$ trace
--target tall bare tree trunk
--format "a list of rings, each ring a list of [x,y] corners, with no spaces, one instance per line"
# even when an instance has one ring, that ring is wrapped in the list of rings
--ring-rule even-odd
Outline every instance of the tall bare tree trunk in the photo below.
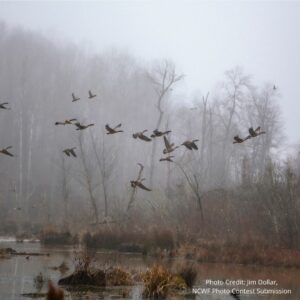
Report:
[[[62,183],[63,194],[64,210],[64,226],[68,226],[69,218],[69,207],[68,209],[69,203],[69,192],[68,187],[67,172],[65,158],[63,154],[62,157],[62,170],[63,174]]]
[[[161,65],[157,70],[155,70],[153,74],[149,74],[149,77],[152,83],[154,84],[156,92],[158,96],[157,101],[158,118],[156,124],[156,129],[160,130],[160,128],[163,118],[164,112],[162,107],[162,103],[165,97],[175,83],[183,78],[183,75],[177,75],[175,70],[175,66],[171,63],[165,60],[163,68]],[[154,139],[152,145],[151,161],[150,174],[150,185],[152,188],[153,184],[154,173],[156,162],[155,158],[156,158],[157,141],[158,140]]]
[[[91,180],[91,176],[87,163],[86,158],[83,147],[82,134],[81,132],[79,135],[79,146],[81,154],[81,158],[83,166],[87,188],[91,205],[93,209],[93,213],[94,217],[96,223],[99,223],[99,218],[97,202],[93,194],[93,189]]]

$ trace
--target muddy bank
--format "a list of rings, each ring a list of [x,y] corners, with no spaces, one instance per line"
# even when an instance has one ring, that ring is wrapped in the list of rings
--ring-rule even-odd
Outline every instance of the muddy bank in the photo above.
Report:
[[[50,254],[48,253],[30,252],[18,252],[12,248],[0,248],[0,257],[10,257],[15,255],[16,256],[35,256],[50,256]]]

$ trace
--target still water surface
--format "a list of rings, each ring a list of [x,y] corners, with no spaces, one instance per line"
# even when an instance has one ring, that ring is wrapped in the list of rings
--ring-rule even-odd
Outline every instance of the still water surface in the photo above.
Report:
[[[222,293],[222,290],[235,288],[244,289],[263,288],[272,289],[291,289],[291,295],[242,295],[239,299],[244,299],[253,300],[257,299],[270,300],[300,300],[300,269],[234,265],[194,263],[198,271],[198,276],[195,287],[204,289],[209,288],[216,289],[213,294],[205,294],[190,296],[183,296],[179,295],[172,298],[181,299],[211,299],[215,300],[220,299],[224,300],[235,299],[228,294],[215,294]],[[63,274],[61,272],[51,269],[51,267],[58,266],[64,261],[71,267],[73,264],[74,250],[79,250],[69,246],[63,247],[45,247],[37,243],[16,243],[15,241],[2,239],[0,242],[0,248],[5,247],[10,247],[18,251],[46,253],[50,253],[50,256],[31,256],[29,260],[22,256],[14,256],[9,259],[0,259],[0,300],[21,300],[32,299],[21,296],[24,293],[46,292],[47,285],[37,287],[33,279],[41,272],[46,278],[56,282],[62,277],[67,275],[72,271],[72,267],[67,273]],[[124,299],[141,299],[142,286],[138,285],[132,287],[118,287],[101,289],[65,290],[66,299],[74,300],[115,299],[122,298],[124,294],[128,295]],[[145,258],[141,255],[123,254],[112,252],[100,252],[96,252],[95,261],[96,266],[103,267],[111,265],[120,265],[129,270],[133,270],[141,271],[152,265],[156,261],[152,258]],[[224,285],[207,285],[205,281],[210,279],[214,281],[221,280],[267,280],[276,281],[277,285],[273,286],[269,285],[253,285],[248,286]],[[173,268],[177,265],[187,261],[180,259],[168,261],[169,266]]]

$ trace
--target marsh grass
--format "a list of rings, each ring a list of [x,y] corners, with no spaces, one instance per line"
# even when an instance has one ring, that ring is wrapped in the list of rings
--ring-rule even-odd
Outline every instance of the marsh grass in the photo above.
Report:
[[[142,275],[142,279],[144,286],[143,296],[148,297],[154,299],[162,299],[166,298],[169,293],[175,290],[186,290],[187,286],[183,278],[178,275],[172,274],[167,268],[162,265],[156,264],[150,268]]]
[[[68,245],[77,244],[78,242],[78,237],[77,235],[73,235],[70,233],[72,232],[59,230],[53,227],[46,227],[40,232],[39,237],[39,238],[42,244],[53,245]]]
[[[112,230],[105,229],[101,229],[93,233],[94,234],[88,232],[83,235],[82,240],[83,243],[86,247],[91,248],[105,249],[116,250],[124,252],[137,252],[145,254],[150,253],[154,249],[166,249],[170,250],[174,248],[174,241],[172,232],[168,230],[159,230],[155,228],[150,229],[142,231],[134,230],[132,231],[116,229]]]
[[[132,275],[127,271],[123,268],[119,266],[110,268],[105,272],[106,274],[105,279],[106,277],[106,285],[111,286],[125,286],[132,285],[133,283]]]

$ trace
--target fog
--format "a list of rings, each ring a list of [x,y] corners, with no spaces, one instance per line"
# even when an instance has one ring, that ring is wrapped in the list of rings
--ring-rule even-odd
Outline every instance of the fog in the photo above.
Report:
[[[267,80],[278,86],[281,97],[279,101],[283,114],[288,142],[294,144],[299,142],[299,137],[297,132],[299,103],[300,92],[298,82],[300,66],[298,55],[300,50],[299,33],[299,16],[300,4],[295,1],[219,1],[212,2],[194,1],[122,1],[62,2],[45,1],[41,2],[34,1],[17,2],[0,1],[0,18],[13,26],[18,25],[24,28],[40,32],[57,44],[68,41],[76,44],[86,51],[94,53],[106,51],[112,48],[126,52],[143,62],[151,64],[151,60],[168,58],[175,62],[179,70],[186,75],[186,80],[178,89],[183,95],[184,100],[192,101],[195,90],[199,90],[204,94],[212,89],[225,71],[237,65],[241,66],[261,84]]]
[[[183,11],[185,19],[173,26],[182,4],[174,4],[178,9],[163,29],[149,27],[145,34],[151,32],[151,40],[158,38],[153,46],[143,40],[143,25],[126,43],[127,35],[121,36],[126,24],[122,22],[107,26],[108,17],[100,23],[99,42],[96,37],[97,29],[85,38],[98,46],[93,50],[78,42],[90,28],[86,25],[77,32],[71,12],[65,13],[71,3],[15,3],[1,3],[1,15],[5,13],[0,28],[0,103],[7,102],[9,109],[0,110],[1,149],[10,146],[13,157],[1,153],[1,220],[4,232],[37,232],[48,224],[76,231],[111,222],[118,225],[143,230],[145,224],[157,225],[205,238],[243,239],[242,229],[246,230],[259,239],[268,234],[266,241],[286,244],[292,247],[299,244],[299,156],[296,147],[282,159],[282,153],[290,140],[296,141],[298,137],[295,127],[295,116],[299,103],[293,100],[299,94],[298,85],[293,86],[299,70],[294,52],[299,46],[295,40],[291,52],[283,52],[274,44],[276,54],[269,55],[269,45],[262,46],[257,54],[253,43],[260,44],[265,36],[255,24],[247,29],[260,35],[258,41],[252,34],[247,41],[255,52],[236,57],[226,45],[210,69],[210,62],[216,50],[227,44],[227,32],[218,31],[224,38],[214,40],[214,26],[203,41],[195,32],[188,33],[195,38],[196,49],[192,49],[193,39],[181,48],[181,38],[192,27],[196,12],[192,13],[189,22],[184,22],[195,3],[188,3],[188,11]],[[125,13],[127,21],[130,3],[105,3],[74,4],[75,11],[82,9],[81,18],[95,18],[95,12],[90,14],[94,6],[102,6],[104,10],[116,9],[122,21]],[[172,131],[166,137],[179,148],[170,153],[174,162],[162,161],[165,146],[163,137],[156,137],[149,141],[133,138],[133,134],[146,130],[145,135],[149,137],[155,129]],[[45,14],[30,21],[22,9],[32,11],[32,16],[46,8],[58,10],[56,29],[50,35],[45,29],[53,25]],[[243,52],[246,46],[243,42],[244,32],[238,33],[233,22],[228,25],[232,29],[237,52]],[[259,127],[263,133],[239,143],[234,143],[234,136],[247,137],[249,127]],[[138,5],[133,1],[134,10],[155,13],[156,2],[148,2]],[[81,124],[95,125],[80,131],[74,124],[58,125],[54,123],[76,118]],[[205,4],[215,14],[214,23],[223,15],[222,8],[230,4],[221,4],[218,8]],[[108,135],[104,125],[115,127],[120,123],[122,132]],[[139,13],[128,26],[136,27],[144,20]],[[190,150],[181,143],[196,140],[197,149]],[[67,156],[62,150],[74,147],[77,157]],[[165,3],[157,14],[161,23],[167,8]],[[131,51],[133,38],[141,45]],[[283,24],[282,39],[290,27]],[[135,182],[141,183],[143,177],[143,185],[151,191],[138,187]],[[61,41],[66,31],[71,39]],[[90,89],[97,97],[88,99]],[[287,71],[281,64],[294,65]],[[81,99],[72,102],[72,93]],[[169,33],[173,42],[165,44]],[[273,27],[271,41],[278,31]],[[270,17],[263,24],[271,26]],[[55,36],[60,27],[64,29]],[[88,24],[93,27],[95,20]],[[115,42],[120,39],[122,46]],[[215,67],[220,59],[220,67]],[[113,35],[119,29],[119,35]]]

